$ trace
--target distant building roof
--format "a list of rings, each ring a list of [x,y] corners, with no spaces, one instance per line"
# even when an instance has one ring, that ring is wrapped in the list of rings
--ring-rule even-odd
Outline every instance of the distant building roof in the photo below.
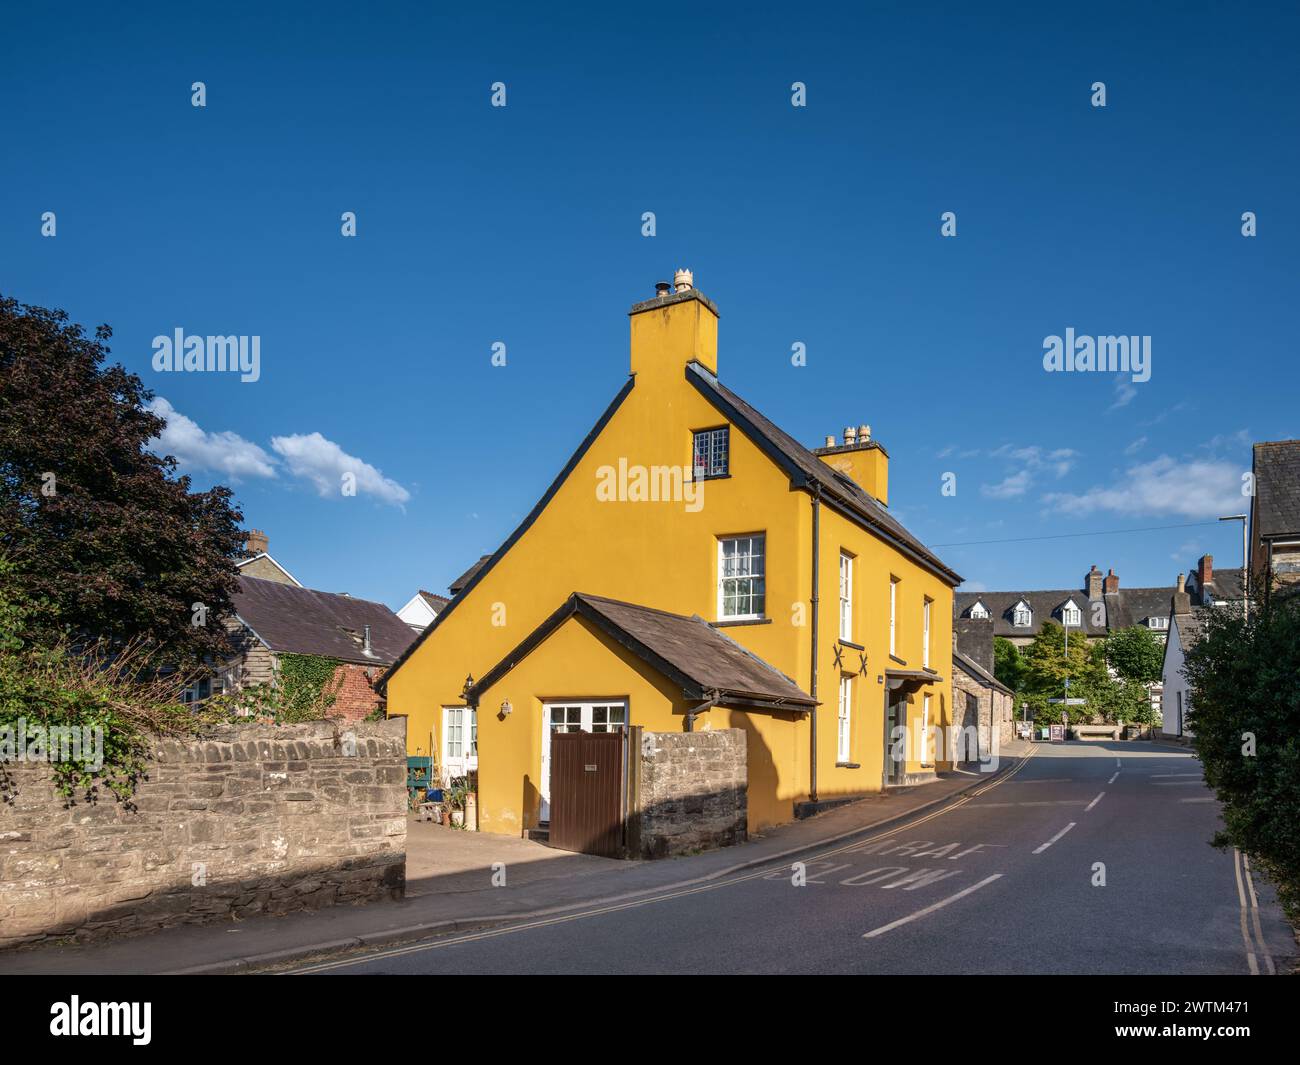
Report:
[[[450,601],[448,597],[443,596],[420,589],[418,593],[421,598],[426,602],[435,613],[440,613]]]
[[[491,558],[491,555],[482,555],[475,563],[448,587],[453,597],[459,594],[474,578],[484,567]]]
[[[1061,623],[1060,611],[1071,601],[1080,609],[1081,628],[1087,636],[1104,636],[1108,632],[1105,624],[1106,614],[1102,612],[1102,625],[1095,624],[1094,617],[1098,613],[1084,591],[1077,589],[1060,590],[973,592],[957,592],[954,598],[954,608],[958,618],[968,618],[970,609],[979,601],[989,612],[993,622],[994,636],[1034,636],[1041,630],[1042,622],[1051,619]],[[1015,606],[1023,600],[1033,613],[1029,627],[1018,627],[1013,624]],[[1169,591],[1161,588],[1166,614],[1168,609]]]
[[[1255,477],[1254,520],[1254,535],[1258,538],[1267,539],[1300,534],[1300,440],[1255,443],[1253,451],[1253,470]]]
[[[240,574],[238,590],[232,600],[236,617],[273,651],[330,657],[347,662],[385,666],[390,665],[415,638],[413,630],[385,605],[340,594],[323,592]],[[371,655],[367,656],[363,649],[365,625],[370,625]]]
[[[575,615],[583,617],[653,667],[660,674],[681,683],[687,699],[717,698],[718,703],[758,703],[773,709],[807,711],[818,703],[785,675],[698,616],[686,616],[589,594],[574,593],[516,648],[483,676],[467,693],[474,700],[529,655],[557,626]]]

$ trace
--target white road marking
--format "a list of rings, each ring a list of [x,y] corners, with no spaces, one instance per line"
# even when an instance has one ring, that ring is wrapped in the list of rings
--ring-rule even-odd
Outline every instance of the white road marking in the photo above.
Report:
[[[1000,878],[1004,874],[993,874],[983,880],[960,891],[955,894],[928,906],[912,914],[894,921],[864,934],[862,938],[873,938],[932,913],[968,895]]]
[[[1120,774],[1120,772],[1118,769],[1107,782],[1108,785],[1113,784],[1114,782]]]
[[[1116,768],[1120,768],[1122,764],[1121,760],[1118,756],[1116,759]]]
[[[1180,803],[1209,803],[1217,801],[1214,797],[1195,797],[1193,798],[1186,798],[1177,800]]]
[[[1105,794],[1104,790],[1103,792],[1098,794],[1086,807],[1085,812],[1091,811],[1097,804]]]
[[[1071,822],[1051,839],[1034,850],[1032,854],[1038,854],[1044,851],[1060,839],[1078,823]]]

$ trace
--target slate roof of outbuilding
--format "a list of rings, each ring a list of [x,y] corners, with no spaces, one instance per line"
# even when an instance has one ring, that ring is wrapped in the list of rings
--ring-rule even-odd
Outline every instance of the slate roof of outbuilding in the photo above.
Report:
[[[818,704],[791,679],[697,615],[687,616],[585,593],[575,593],[468,691],[474,700],[536,649],[556,627],[576,614],[584,617],[664,675],[681,682],[688,697],[702,699],[718,692],[722,703],[741,700],[758,701],[803,711]]]
[[[235,615],[273,651],[330,657],[344,662],[388,666],[415,640],[416,633],[386,605],[340,594],[324,592],[240,574],[239,588],[232,598]],[[364,654],[361,643],[367,623],[371,629],[371,657]]]

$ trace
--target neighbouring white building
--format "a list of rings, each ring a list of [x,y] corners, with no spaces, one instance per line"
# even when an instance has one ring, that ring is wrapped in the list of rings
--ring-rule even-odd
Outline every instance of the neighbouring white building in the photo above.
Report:
[[[445,607],[450,600],[445,597],[421,590],[396,613],[398,617],[416,631],[423,631]]]
[[[1176,590],[1172,597],[1162,670],[1163,692],[1161,734],[1173,738],[1191,738],[1194,734],[1186,722],[1191,706],[1191,687],[1182,673],[1187,653],[1201,637],[1206,615],[1215,608],[1211,606],[1193,605],[1191,595],[1186,589],[1186,578],[1180,574]]]

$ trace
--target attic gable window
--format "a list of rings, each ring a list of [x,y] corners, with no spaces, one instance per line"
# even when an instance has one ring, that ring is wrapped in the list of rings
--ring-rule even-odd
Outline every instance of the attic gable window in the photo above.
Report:
[[[1023,600],[1016,604],[1013,613],[1013,625],[1016,627],[1030,627],[1032,624],[1032,613],[1027,603]]]
[[[968,616],[972,619],[988,619],[989,615],[989,611],[980,600],[978,601],[970,608]]]
[[[726,477],[729,473],[729,426],[693,432],[693,468],[695,481],[716,477]]]
[[[1063,624],[1068,627],[1081,627],[1081,612],[1077,605],[1071,600],[1064,605],[1061,612]]]

